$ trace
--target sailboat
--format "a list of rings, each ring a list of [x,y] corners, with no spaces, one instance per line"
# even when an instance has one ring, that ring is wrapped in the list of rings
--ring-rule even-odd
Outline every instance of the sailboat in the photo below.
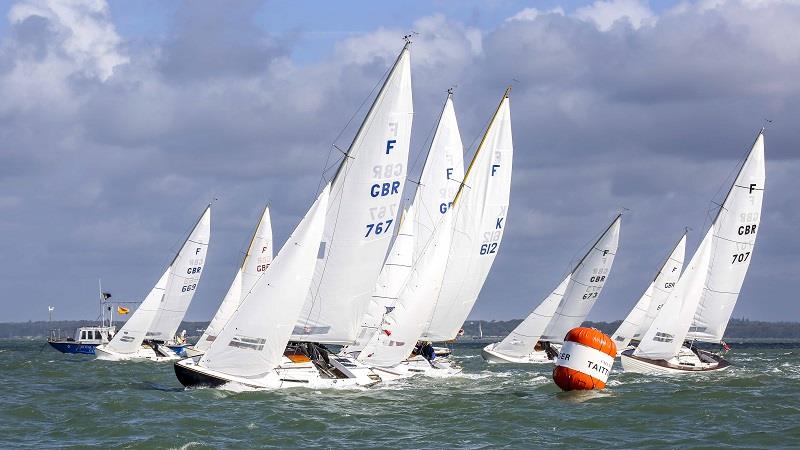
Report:
[[[483,339],[482,322],[478,322],[478,327],[479,335],[472,338],[477,339]]]
[[[387,358],[382,356],[381,352],[396,353],[397,348],[383,350],[380,346],[367,352],[361,351],[382,334],[393,332],[388,328],[404,323],[408,326],[420,325],[419,318],[431,314],[428,310],[419,311],[418,307],[431,303],[430,297],[436,297],[441,283],[440,275],[446,262],[432,258],[439,266],[433,266],[427,261],[427,283],[436,278],[437,290],[428,292],[425,296],[417,295],[400,299],[402,291],[411,280],[413,269],[417,268],[424,252],[441,251],[442,247],[449,242],[452,231],[452,222],[443,223],[443,218],[452,206],[454,198],[463,178],[463,149],[453,104],[452,88],[448,93],[431,143],[414,197],[402,219],[398,233],[380,273],[356,343],[343,348],[341,354],[350,355],[367,364],[382,360],[380,370],[385,370]],[[421,369],[394,367],[386,375],[393,379],[402,374],[407,375],[437,367],[418,355],[411,355],[419,335],[406,342],[409,346],[400,352],[404,358],[413,360],[413,365],[422,365]],[[406,365],[407,361],[393,360],[394,365],[401,364]],[[415,284],[420,282],[418,273],[414,279]],[[414,308],[411,314],[406,312]]]
[[[113,313],[110,293],[104,292],[99,282],[100,306],[100,324],[97,326],[88,326],[78,327],[72,337],[62,337],[60,329],[56,330],[50,330],[50,335],[47,341],[50,346],[62,353],[95,355],[95,349],[98,345],[108,343],[113,337],[116,331],[116,327],[113,323]]]
[[[204,267],[210,232],[210,217],[211,205],[208,205],[172,261],[148,295],[128,320],[107,344],[101,344],[94,349],[98,359],[111,360],[146,359],[159,361],[180,358],[177,354],[169,347],[195,293]]]
[[[446,342],[455,339],[478,297],[500,248],[506,225],[506,219],[509,203],[513,156],[513,146],[510,111],[509,88],[504,93],[469,166],[453,201],[453,234],[441,289],[420,338],[423,346],[427,342]]]
[[[621,218],[619,213],[579,262],[551,294],[547,296],[537,308],[505,338],[501,342],[489,344],[482,349],[482,357],[489,363],[548,363],[557,355],[552,344],[561,344],[568,331],[581,325],[588,315],[599,296],[610,273],[618,246]]]
[[[265,272],[271,264],[273,256],[272,231],[269,206],[265,206],[258,223],[253,233],[251,240],[241,264],[219,308],[211,321],[196,344],[185,349],[187,356],[197,356],[207,351],[210,346],[243,299],[249,294],[256,282]]]
[[[762,127],[704,238],[662,308],[636,348],[623,351],[621,358],[623,369],[630,372],[670,374],[724,370],[731,364],[720,355],[699,349],[692,345],[694,341],[720,344],[730,318],[752,257],[760,219],[765,181],[764,132]]]
[[[637,343],[650,326],[674,287],[680,276],[683,267],[687,234],[684,232],[646,290],[612,336],[617,348],[618,354],[625,350],[632,341]]]

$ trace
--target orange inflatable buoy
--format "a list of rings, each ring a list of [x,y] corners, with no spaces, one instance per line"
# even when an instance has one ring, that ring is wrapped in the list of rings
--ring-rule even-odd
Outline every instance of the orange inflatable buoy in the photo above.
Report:
[[[563,345],[555,362],[556,366],[553,371],[553,380],[563,391],[603,389],[611,371],[616,353],[616,344],[606,335],[595,328],[578,327],[569,331],[565,337]]]

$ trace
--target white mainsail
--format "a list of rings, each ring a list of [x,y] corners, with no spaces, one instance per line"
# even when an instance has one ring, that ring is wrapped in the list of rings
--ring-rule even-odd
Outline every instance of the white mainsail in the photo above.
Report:
[[[330,189],[327,185],[274,259],[269,270],[256,282],[249,295],[245,297],[219,335],[199,361],[198,365],[230,375],[244,377],[262,377],[280,364],[286,346],[303,304],[312,279],[315,264],[324,228]]]
[[[618,246],[621,218],[621,213],[614,220],[571,272],[570,279],[563,298],[546,330],[542,335],[541,340],[556,343],[561,343],[567,332],[573,328],[580,326],[588,315],[600,294],[611,270]]]
[[[409,48],[407,43],[401,52],[357,133],[333,180],[323,239],[313,281],[293,335],[292,340],[344,344],[354,343],[393,235],[393,229],[401,204],[401,197],[406,177],[410,136],[413,114]]]
[[[752,257],[760,219],[765,181],[764,138],[763,129],[757,137],[755,142],[721,208],[714,222],[713,229],[712,255],[710,260],[709,273],[704,292],[689,332],[688,338],[709,342],[719,342],[722,338],[731,316]]]
[[[686,233],[684,233],[648,287],[635,306],[612,336],[618,350],[626,348],[631,340],[640,340],[650,326],[674,287],[680,276],[684,261],[685,253]]]
[[[156,284],[141,304],[107,345],[109,349],[117,353],[124,354],[131,354],[136,353],[141,346],[147,332],[158,310],[159,305],[164,294],[170,271],[168,267]]]
[[[521,358],[531,354],[545,329],[546,329],[563,297],[571,278],[569,274],[557,287],[553,292],[544,299],[536,309],[505,338],[493,348],[494,351],[511,356]]]
[[[414,261],[418,258],[428,243],[435,229],[439,225],[442,216],[450,207],[464,177],[463,146],[461,139],[453,103],[453,95],[449,92],[440,117],[420,178],[419,184],[414,195],[413,204],[416,210]]]
[[[455,338],[473,307],[487,277],[499,249],[504,232],[509,201],[513,156],[513,147],[510,112],[509,90],[506,90],[467,171],[463,182],[454,199],[452,208],[453,234],[443,282],[433,311],[422,335],[423,339],[434,341],[447,341]]]
[[[231,285],[214,317],[206,328],[195,346],[198,351],[206,351],[237,308],[241,301],[250,291],[257,281],[264,273],[271,263],[273,255],[272,233],[271,220],[268,206],[265,207],[242,262]]]
[[[167,283],[158,311],[146,335],[147,339],[159,341],[167,341],[173,339],[178,328],[185,315],[190,303],[196,292],[205,262],[210,235],[210,222],[211,204],[205,210],[192,231],[170,265]]]
[[[380,331],[385,315],[392,310],[399,297],[401,291],[411,272],[414,249],[414,235],[415,209],[412,203],[403,215],[398,233],[378,278],[370,303],[364,316],[361,331],[355,344],[346,347],[346,353],[360,351],[372,338],[374,334]]]
[[[391,310],[385,315],[380,332],[374,334],[372,338],[358,356],[359,360],[372,366],[383,367],[393,367],[409,357],[421,334],[433,309],[434,302],[440,291],[451,244],[452,228],[452,215],[446,213],[440,221],[420,256],[414,263],[412,270]]]

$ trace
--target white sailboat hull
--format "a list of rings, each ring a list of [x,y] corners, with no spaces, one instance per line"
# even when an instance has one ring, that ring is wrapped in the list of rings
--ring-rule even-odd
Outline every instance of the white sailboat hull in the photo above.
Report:
[[[493,343],[488,345],[482,349],[481,355],[485,361],[491,364],[513,363],[514,364],[539,364],[552,363],[553,359],[549,359],[545,351],[535,351],[528,355],[521,357],[517,357],[501,353],[495,350],[497,343]]]
[[[393,381],[398,379],[407,378],[418,375],[439,378],[445,378],[457,375],[461,373],[463,369],[448,358],[437,358],[430,362],[420,355],[415,355],[390,368],[374,367],[371,369],[380,376],[383,381]]]
[[[250,389],[263,390],[289,388],[296,387],[323,388],[371,386],[383,380],[368,367],[351,358],[330,355],[331,364],[336,368],[338,377],[332,377],[325,375],[310,361],[295,362],[285,357],[280,365],[262,376],[250,378],[231,375],[196,365],[201,357],[186,358],[175,363],[175,372],[180,382],[187,387],[217,387],[230,384],[232,386],[239,385]]]
[[[158,362],[179,360],[180,358],[177,354],[164,345],[157,345],[155,349],[148,344],[144,344],[138,348],[134,353],[121,353],[113,351],[105,344],[96,347],[95,350],[96,359],[108,361],[146,360]]]
[[[697,350],[697,353],[686,347],[680,347],[679,354],[667,360],[655,360],[638,357],[633,355],[634,349],[625,350],[620,357],[623,370],[627,372],[662,375],[693,373],[726,370],[731,364],[722,357],[706,351]]]

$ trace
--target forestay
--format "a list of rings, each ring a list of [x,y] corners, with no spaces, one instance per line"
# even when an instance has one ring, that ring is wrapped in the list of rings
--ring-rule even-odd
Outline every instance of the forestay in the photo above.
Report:
[[[356,343],[345,348],[346,353],[360,351],[380,328],[384,321],[384,316],[392,310],[399,297],[400,292],[408,278],[411,271],[415,239],[414,235],[415,209],[413,203],[403,215],[398,233],[376,283],[375,289],[363,320],[363,324]]]
[[[416,260],[429,241],[434,229],[440,222],[442,216],[450,207],[464,177],[463,147],[458,126],[451,93],[448,93],[420,178],[419,184],[414,195],[413,204],[416,209],[415,240],[414,259]]]
[[[445,213],[419,258],[414,262],[411,272],[391,310],[385,315],[380,332],[374,334],[372,338],[358,356],[359,360],[372,366],[385,367],[392,367],[409,357],[423,330],[432,311],[434,300],[439,295],[451,243],[452,229],[452,215]]]
[[[264,210],[260,218],[240,267],[219,308],[195,346],[198,351],[206,351],[237,308],[243,297],[248,294],[260,276],[264,273],[271,263],[273,254],[271,220],[268,205]]]
[[[537,308],[505,338],[495,346],[493,350],[503,354],[519,358],[527,356],[534,352],[537,343],[553,316],[565,293],[570,281],[570,275],[568,275],[549,296],[545,298]]]
[[[604,286],[611,269],[617,251],[621,219],[619,214],[571,272],[571,280],[567,288],[561,303],[557,309],[552,320],[543,334],[541,340],[560,344],[568,331],[581,325],[588,315],[600,294]]]
[[[315,202],[279,252],[268,271],[256,282],[249,295],[245,297],[233,315],[198,363],[201,366],[235,376],[256,378],[262,376],[279,365],[293,327],[296,322],[312,279],[317,254],[322,236],[330,189],[330,184],[322,191]]]
[[[195,294],[204,266],[210,234],[210,215],[211,207],[209,204],[170,265],[166,288],[157,313],[147,333],[147,339],[162,341],[172,340],[186,313],[191,301]]]
[[[136,353],[141,346],[147,332],[158,310],[158,307],[164,294],[170,270],[167,268],[158,281],[144,300],[107,345],[110,350],[122,354],[131,354]]]
[[[683,343],[693,316],[704,290],[703,287],[706,280],[708,264],[711,255],[712,227],[708,231],[659,313],[642,338],[640,343],[635,350],[633,355],[649,359],[669,359],[676,355]]]
[[[408,43],[400,54],[376,98],[341,164],[332,184],[324,235],[311,287],[293,335],[293,340],[332,343],[352,343],[355,339],[391,241],[405,180],[413,112],[409,52]]]
[[[612,337],[620,351],[629,345],[631,340],[640,340],[650,326],[679,279],[683,265],[685,254],[686,232],[681,237],[647,289]]]
[[[763,129],[758,135],[752,148],[724,201],[712,226],[713,234],[709,273],[704,294],[698,306],[688,337],[694,339],[710,342],[719,342],[722,338],[732,313],[753,255],[754,246],[759,226],[765,181],[764,137]]]
[[[507,89],[466,172],[464,181],[455,198],[452,207],[453,235],[441,290],[422,338],[434,341],[447,341],[455,338],[477,299],[500,247],[505,228],[509,200],[513,155],[513,147],[510,112],[510,103]]]

